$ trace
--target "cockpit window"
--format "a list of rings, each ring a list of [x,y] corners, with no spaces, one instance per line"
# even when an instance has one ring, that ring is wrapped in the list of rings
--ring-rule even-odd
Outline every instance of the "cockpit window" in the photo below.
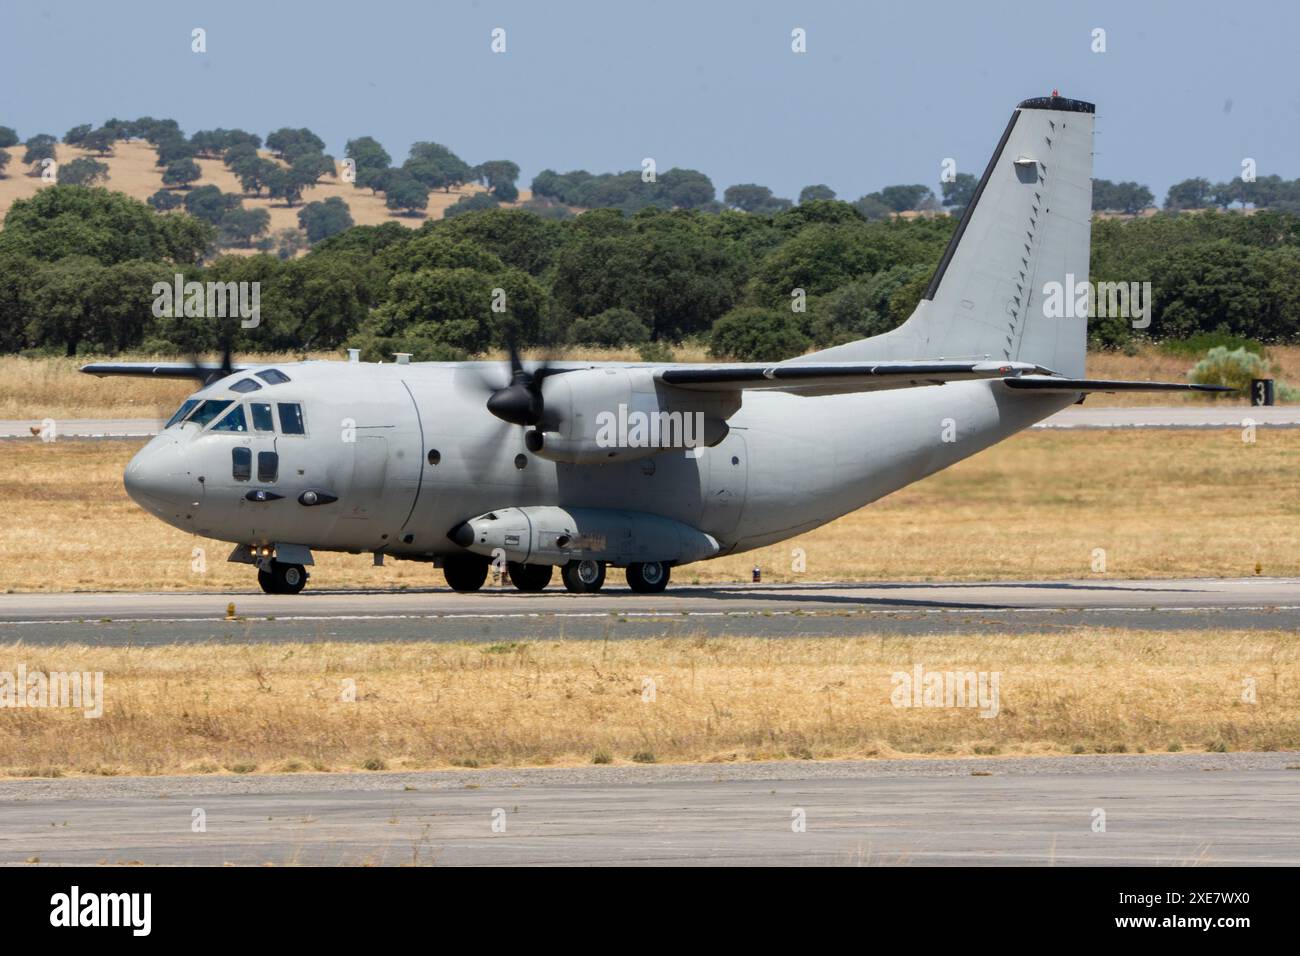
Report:
[[[255,373],[258,378],[271,385],[286,383],[290,381],[289,377],[277,369],[267,369]]]
[[[196,399],[187,399],[167,422],[164,428],[169,428],[185,418],[188,414],[200,401]]]
[[[186,420],[197,424],[201,427],[205,426],[234,403],[229,400],[206,400],[196,407]]]
[[[230,386],[231,390],[241,393],[245,393],[259,390],[262,386],[256,381],[250,378],[244,378],[236,382]]]
[[[243,432],[247,431],[246,419],[242,405],[236,405],[234,409],[213,427],[211,431]]]
[[[305,434],[305,425],[301,406],[297,403],[278,403],[281,431],[285,435],[300,435]]]
[[[249,408],[251,413],[253,428],[258,431],[274,431],[274,426],[270,403],[250,403]]]

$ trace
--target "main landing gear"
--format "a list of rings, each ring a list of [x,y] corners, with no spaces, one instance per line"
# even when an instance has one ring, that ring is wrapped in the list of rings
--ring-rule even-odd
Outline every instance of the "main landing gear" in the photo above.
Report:
[[[443,572],[448,585],[455,591],[465,593],[478,591],[486,581],[491,564],[488,558],[470,553],[446,556],[443,563]],[[566,589],[572,593],[589,594],[598,592],[603,588],[606,578],[606,564],[600,560],[571,560],[561,568],[561,578]],[[669,583],[671,570],[668,562],[634,562],[625,569],[628,586],[636,593],[651,594],[662,592]],[[511,582],[520,592],[533,593],[543,591],[551,581],[554,568],[550,565],[508,562],[507,566]]]
[[[298,594],[304,589],[309,576],[304,566],[300,564],[290,564],[272,560],[270,564],[270,570],[258,570],[258,582],[264,592],[270,594]]]

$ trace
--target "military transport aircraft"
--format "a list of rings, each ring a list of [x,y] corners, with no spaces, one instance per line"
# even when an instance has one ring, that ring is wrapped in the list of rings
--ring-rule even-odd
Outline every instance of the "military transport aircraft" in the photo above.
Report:
[[[87,364],[87,373],[199,377],[204,383],[129,464],[123,480],[132,499],[161,519],[188,532],[237,544],[229,560],[256,566],[261,587],[272,594],[301,592],[314,551],[340,551],[435,563],[456,591],[478,590],[494,560],[508,565],[510,580],[522,591],[541,591],[557,566],[570,592],[599,591],[609,566],[622,567],[634,592],[658,592],[667,585],[672,567],[765,546],[804,533],[978,452],[1096,391],[1199,389],[1178,383],[1092,381],[1084,377],[1086,306],[1061,319],[1044,307],[1048,285],[1086,286],[1089,260],[1094,105],[1053,94],[1018,104],[919,305],[906,323],[888,333],[775,364],[563,363],[528,367],[512,348],[508,380],[493,381],[496,363],[379,363],[319,361],[252,366],[177,363]]]

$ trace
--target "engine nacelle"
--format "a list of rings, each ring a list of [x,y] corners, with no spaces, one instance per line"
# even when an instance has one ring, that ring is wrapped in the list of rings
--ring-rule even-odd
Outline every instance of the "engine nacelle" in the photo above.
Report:
[[[654,561],[682,564],[711,557],[721,550],[718,541],[710,535],[672,519],[646,513],[608,509],[534,506],[505,508],[473,518],[452,529],[447,537],[464,548],[484,556],[522,563],[562,565],[571,560],[598,560],[618,565]]]
[[[650,457],[674,449],[712,447],[722,441],[730,431],[726,421],[740,406],[739,391],[711,392],[690,391],[655,382],[651,368],[591,368],[548,377],[544,386],[545,414],[541,427],[527,435],[528,448],[536,455],[555,461],[586,464]]]

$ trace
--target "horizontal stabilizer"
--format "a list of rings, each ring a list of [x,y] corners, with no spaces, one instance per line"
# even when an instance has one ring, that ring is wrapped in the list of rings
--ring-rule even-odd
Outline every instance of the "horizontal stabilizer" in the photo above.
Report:
[[[1074,379],[1034,375],[1003,379],[1005,384],[1011,388],[1063,393],[1084,392],[1206,392],[1213,393],[1237,391],[1226,386],[1140,381]]]

